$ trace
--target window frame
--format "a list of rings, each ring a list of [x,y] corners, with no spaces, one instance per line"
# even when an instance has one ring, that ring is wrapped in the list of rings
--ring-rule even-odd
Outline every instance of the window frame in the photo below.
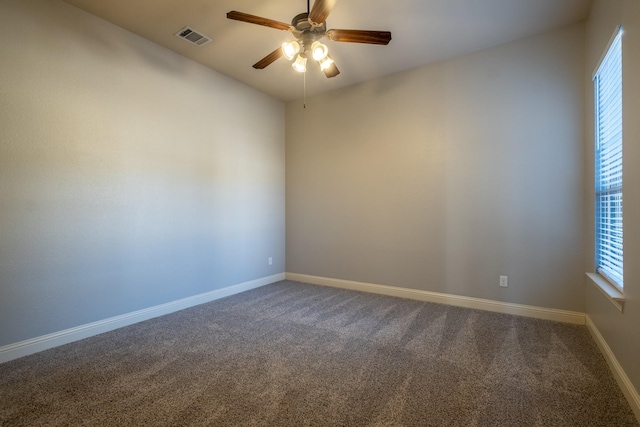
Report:
[[[624,288],[623,270],[623,198],[622,175],[623,167],[622,100],[623,94],[622,59],[622,26],[618,26],[606,48],[593,74],[594,100],[594,171],[595,197],[594,210],[595,218],[594,259],[596,272],[622,294]],[[613,122],[615,130],[619,128],[619,138],[616,132],[609,132],[616,136],[612,141],[601,139]],[[601,104],[602,91],[607,95],[613,95],[614,106]],[[614,172],[617,178],[611,181],[606,178],[601,181],[603,172]],[[619,160],[611,160],[609,153],[613,148],[615,155]],[[613,231],[603,230],[603,225],[612,226]],[[616,68],[610,68],[612,58],[617,61],[612,65]],[[614,84],[615,92],[610,89]],[[610,115],[613,111],[614,120]],[[607,144],[603,150],[602,144]],[[603,78],[607,79],[603,84]]]

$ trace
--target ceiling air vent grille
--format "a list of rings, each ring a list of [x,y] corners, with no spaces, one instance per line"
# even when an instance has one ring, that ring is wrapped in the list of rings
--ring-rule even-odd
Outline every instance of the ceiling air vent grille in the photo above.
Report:
[[[212,41],[212,39],[208,37],[189,27],[185,27],[174,35],[200,47]]]

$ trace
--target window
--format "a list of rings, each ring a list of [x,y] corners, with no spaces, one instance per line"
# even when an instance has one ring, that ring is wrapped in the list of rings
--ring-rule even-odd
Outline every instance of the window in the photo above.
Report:
[[[619,27],[607,51],[594,76],[595,124],[595,216],[596,234],[595,251],[597,272],[619,288],[623,289],[623,237],[622,148],[622,29]]]

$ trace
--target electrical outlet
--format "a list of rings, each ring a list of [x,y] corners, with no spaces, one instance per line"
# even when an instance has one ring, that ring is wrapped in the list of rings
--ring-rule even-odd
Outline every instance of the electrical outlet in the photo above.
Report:
[[[502,287],[508,287],[508,277],[506,276],[500,276],[499,282],[499,286]]]
[[[268,265],[272,265],[273,264],[273,260],[272,257],[269,257],[268,260]]]

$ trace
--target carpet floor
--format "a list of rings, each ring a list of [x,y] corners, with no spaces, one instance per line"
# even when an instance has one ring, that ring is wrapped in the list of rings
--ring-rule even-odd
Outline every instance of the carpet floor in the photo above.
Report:
[[[292,282],[284,281],[15,360],[0,365],[0,425],[5,426],[317,426],[580,426],[639,426],[602,356],[585,327]]]

